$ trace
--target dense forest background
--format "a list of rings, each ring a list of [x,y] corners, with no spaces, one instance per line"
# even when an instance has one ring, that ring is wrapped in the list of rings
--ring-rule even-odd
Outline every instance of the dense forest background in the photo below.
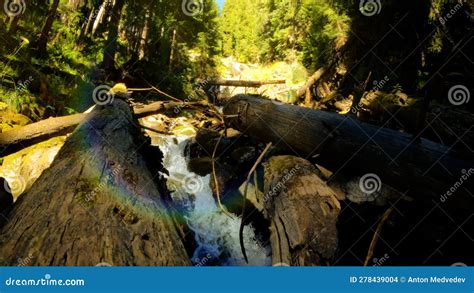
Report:
[[[307,151],[308,169],[315,173],[314,163],[328,168],[315,175],[322,186],[339,183],[333,175],[339,175],[341,197],[332,211],[339,211],[339,201],[350,208],[329,220],[334,227],[337,219],[343,264],[360,264],[359,259],[370,255],[372,225],[386,212],[388,243],[403,244],[400,255],[392,258],[394,264],[424,264],[439,252],[430,264],[450,264],[457,260],[471,259],[472,251],[461,249],[459,243],[472,243],[472,237],[463,230],[472,231],[472,193],[467,189],[447,206],[449,214],[440,209],[432,213],[447,198],[440,197],[457,179],[458,173],[471,175],[474,139],[474,109],[471,94],[474,90],[474,0],[225,0],[3,0],[0,21],[0,127],[2,154],[11,154],[0,159],[4,177],[33,177],[28,183],[30,188],[43,170],[47,170],[33,189],[49,194],[53,184],[62,185],[54,194],[62,200],[51,201],[92,235],[102,234],[88,229],[91,225],[63,206],[63,190],[76,199],[76,194],[65,180],[57,180],[57,175],[76,178],[82,189],[82,164],[91,163],[91,186],[101,186],[102,173],[110,158],[136,172],[135,178],[144,179],[148,168],[158,175],[157,190],[148,193],[170,195],[161,176],[167,174],[167,183],[179,182],[172,189],[182,189],[183,196],[206,201],[213,209],[192,213],[211,217],[193,219],[203,228],[199,235],[213,236],[212,223],[229,230],[232,255],[245,255],[243,241],[247,185],[243,196],[237,191],[255,170],[253,194],[258,195],[259,181],[273,182],[258,175],[257,167],[266,156],[289,155],[293,147],[307,140],[317,146]],[[216,264],[226,263],[226,252],[207,257],[206,243],[197,244],[184,237],[162,245],[170,250],[156,249],[160,255],[149,264],[166,263],[176,252],[176,243],[186,242],[190,246],[173,260],[178,264],[188,263],[188,256],[198,256],[197,265],[205,258]],[[393,189],[383,190],[386,197],[358,200],[365,192],[356,176],[372,171],[372,166]],[[125,181],[133,176],[113,171],[111,165],[110,195],[116,194],[116,185],[128,191],[129,198],[136,198],[137,190],[128,188],[149,184]],[[39,206],[33,193],[25,193],[30,202],[15,203],[13,216],[34,223],[50,223],[48,216],[41,221],[23,216],[21,210]],[[121,213],[111,195],[110,207],[96,203],[97,211],[120,222]],[[88,110],[96,104],[97,119],[85,120],[98,123],[99,132],[84,123],[72,134],[79,116],[89,119]],[[12,264],[18,241],[8,233],[3,233],[8,245],[0,245]],[[387,221],[392,208],[384,210],[393,195],[404,202],[396,206],[405,212]],[[42,258],[43,263],[89,263],[65,257],[59,261],[50,249],[51,256]],[[3,231],[12,230],[20,239],[26,226],[11,220]],[[113,98],[116,92],[122,92],[110,109],[98,99],[98,92]],[[38,134],[52,140],[14,154],[11,145],[21,150],[32,144]],[[150,239],[168,239],[153,229],[140,237],[140,243],[148,243]],[[110,121],[114,143],[103,143],[101,133],[109,133],[104,121]],[[246,245],[265,248],[249,258],[267,263],[265,245]],[[241,221],[228,215],[220,200],[221,195],[230,212],[243,216]],[[135,165],[129,156],[144,156],[143,165]],[[293,217],[313,224],[318,222],[301,216],[300,208]],[[136,131],[137,122],[125,119],[124,114],[140,119],[140,131]],[[88,187],[76,193],[78,198],[94,189]],[[255,227],[268,239],[268,227]],[[454,172],[449,172],[439,160],[448,161]],[[122,231],[142,233],[138,225]],[[257,214],[252,223],[267,225]],[[150,144],[162,146],[162,151],[147,149]],[[275,134],[286,133],[293,138],[287,144],[287,135],[271,138]],[[277,161],[272,161],[278,173],[284,169]],[[44,197],[44,209],[49,211],[49,197]],[[98,152],[100,156],[89,156],[84,149]],[[124,264],[142,264],[132,258]],[[40,153],[26,159],[25,152]],[[125,148],[119,154],[111,145]],[[14,198],[25,192],[25,183]],[[442,246],[448,253],[443,256],[438,248]],[[252,114],[257,121],[252,131]],[[186,148],[180,135],[186,135]],[[337,245],[329,244],[336,254]],[[158,108],[143,112],[144,107]],[[77,239],[82,234],[71,231]],[[42,163],[38,156],[48,157]],[[105,227],[107,220],[96,227]],[[430,170],[435,176],[425,176]]]
[[[410,132],[420,131],[434,104],[447,106],[445,121],[469,123],[469,118],[453,118],[452,109],[473,111],[470,96],[473,85],[473,36],[472,1],[450,0],[399,1],[279,0],[228,0],[221,9],[213,0],[152,1],[108,0],[104,1],[64,0],[41,1],[5,0],[0,35],[2,41],[0,91],[1,107],[9,113],[1,115],[3,131],[48,117],[83,112],[95,102],[91,98],[95,87],[105,84],[111,86],[122,81],[130,88],[147,88],[154,86],[182,100],[203,99],[207,96],[195,86],[198,82],[223,76],[227,60],[273,69],[272,64],[283,63],[289,65],[278,70],[285,71],[287,84],[301,84],[318,69],[325,69],[322,81],[310,90],[315,102],[312,107],[345,110],[340,104],[360,105],[362,91],[378,92],[377,97],[363,96],[368,102],[359,106],[369,110],[359,114],[361,119],[381,124],[396,112],[396,122],[386,126]],[[457,139],[444,126],[434,131],[426,130],[424,135],[438,142],[446,143]],[[158,93],[146,93],[136,98],[147,100],[162,99]],[[299,103],[301,98],[290,89],[288,102]],[[268,74],[257,75],[257,79],[265,79]],[[470,131],[465,138],[473,138]]]

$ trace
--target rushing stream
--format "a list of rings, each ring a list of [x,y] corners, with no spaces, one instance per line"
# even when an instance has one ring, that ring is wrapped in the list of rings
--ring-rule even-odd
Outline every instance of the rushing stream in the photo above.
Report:
[[[171,136],[152,134],[152,143],[160,147],[164,155],[163,163],[165,168],[169,171],[168,182],[169,189],[174,191],[172,195],[173,200],[178,202],[185,207],[184,216],[189,226],[195,233],[195,239],[198,246],[195,251],[192,260],[195,265],[246,265],[239,243],[239,232],[240,220],[237,216],[231,218],[220,211],[212,195],[210,184],[211,175],[202,177],[187,170],[187,159],[185,155],[185,146],[193,139],[193,135],[175,135]],[[269,247],[265,246],[256,239],[254,229],[247,225],[244,230],[244,239],[249,265],[271,265],[270,251]]]

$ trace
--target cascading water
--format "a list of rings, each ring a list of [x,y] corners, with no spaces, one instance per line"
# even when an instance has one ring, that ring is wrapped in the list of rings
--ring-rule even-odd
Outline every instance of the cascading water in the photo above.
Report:
[[[242,254],[239,242],[239,230],[241,219],[236,216],[231,218],[220,211],[212,195],[212,191],[209,184],[211,179],[210,175],[203,177],[188,171],[186,158],[184,152],[186,144],[190,142],[193,137],[189,135],[177,135],[169,136],[152,134],[152,144],[159,146],[164,155],[163,163],[165,168],[169,171],[168,182],[169,189],[173,191],[171,197],[185,207],[185,217],[191,230],[195,231],[195,238],[198,245],[192,258],[193,263],[197,265],[247,265]],[[243,233],[246,251],[250,265],[271,265],[270,248],[256,240],[254,228],[246,226]]]

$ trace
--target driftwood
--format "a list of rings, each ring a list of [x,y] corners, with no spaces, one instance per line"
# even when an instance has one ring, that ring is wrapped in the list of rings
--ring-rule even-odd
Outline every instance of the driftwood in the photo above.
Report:
[[[260,81],[238,80],[232,80],[218,79],[216,80],[212,80],[207,82],[207,84],[211,85],[220,86],[224,86],[245,87],[259,87],[264,85],[279,84],[285,84],[287,80],[268,80]]]
[[[66,141],[50,168],[46,170],[34,184],[32,188],[18,200],[10,214],[8,223],[0,230],[0,254],[7,265],[16,265],[19,259],[29,258],[28,265],[73,265],[88,266],[103,263],[114,265],[190,265],[187,253],[163,199],[165,192],[160,179],[153,180],[157,171],[149,169],[142,155],[147,152],[150,147],[132,114],[128,105],[123,100],[115,100],[112,104],[96,107]]]
[[[403,192],[409,190],[411,196],[423,199],[440,201],[441,195],[448,191],[466,172],[472,173],[472,156],[457,153],[452,149],[425,139],[417,141],[411,135],[357,121],[353,116],[347,116],[279,103],[254,96],[239,95],[230,100],[224,109],[226,125],[263,141],[272,142],[284,147],[291,146],[292,153],[297,152],[300,156],[313,159],[317,163],[336,173],[345,171],[354,176],[374,173],[380,178],[382,183],[390,185]],[[449,201],[458,203],[459,207],[468,208],[467,203],[471,206],[474,200],[464,188],[468,188],[468,183],[457,188],[456,196],[450,196]]]
[[[309,161],[293,156],[277,156],[269,159],[264,165],[264,193],[256,192],[256,196],[253,201],[256,208],[261,210],[264,216],[270,223],[270,241],[272,249],[272,265],[310,266],[315,265],[327,265],[331,264],[336,254],[338,243],[336,223],[341,208],[334,192],[318,177],[316,168]]]
[[[73,131],[78,124],[87,119],[88,114],[86,113],[77,114],[47,119],[5,132],[0,134],[0,156],[2,157],[13,153],[25,148],[53,137],[67,134]],[[198,106],[206,106],[200,103],[158,102],[147,105],[134,107],[135,118],[141,118],[165,111],[176,109],[180,110]]]

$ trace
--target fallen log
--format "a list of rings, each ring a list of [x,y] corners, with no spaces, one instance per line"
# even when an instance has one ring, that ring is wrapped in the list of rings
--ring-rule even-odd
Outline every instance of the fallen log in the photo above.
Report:
[[[319,69],[309,78],[308,79],[305,84],[298,89],[297,94],[296,92],[297,97],[300,97],[306,94],[310,89],[324,74],[327,70],[327,68],[325,67],[323,67]]]
[[[206,82],[210,85],[221,86],[246,87],[260,87],[264,85],[279,84],[285,84],[287,80],[266,80],[262,81],[240,80],[232,80],[218,79],[217,80],[213,80]]]
[[[234,128],[248,135],[266,142],[271,142],[290,149],[305,158],[311,158],[317,163],[336,173],[344,171],[353,176],[360,176],[370,173],[375,173],[381,181],[403,192],[409,190],[411,196],[429,200],[441,201],[440,196],[447,192],[464,175],[474,173],[472,156],[458,153],[448,147],[423,139],[417,141],[411,135],[357,121],[351,116],[345,116],[276,102],[254,96],[238,95],[230,100],[224,109],[226,126]],[[456,196],[450,196],[449,201],[460,203],[459,207],[470,208],[466,204],[474,201],[466,189],[470,186],[467,182],[458,188]]]
[[[272,265],[309,266],[331,265],[338,249],[337,220],[341,207],[333,191],[318,177],[316,168],[307,160],[292,156],[276,156],[269,159],[264,165],[264,192],[257,192],[253,201],[256,208],[261,210],[264,216],[270,223],[270,241],[272,249]]]
[[[149,169],[142,155],[148,151],[149,143],[143,135],[127,104],[121,100],[116,100],[111,104],[96,107],[67,140],[50,167],[43,173],[30,190],[19,198],[9,216],[9,220],[0,232],[0,254],[7,265],[16,265],[19,259],[29,258],[28,265],[52,266],[91,266],[103,263],[114,265],[190,265],[187,253],[163,199],[166,194],[162,187],[161,176],[155,177],[158,171]]]
[[[87,119],[89,113],[80,113],[66,116],[50,118],[2,133],[0,133],[0,158],[16,152],[27,147],[57,136],[64,135],[72,132],[78,124]],[[200,106],[206,106],[201,103],[155,102],[148,105],[134,107],[135,118],[141,118],[159,113],[165,111],[177,109],[179,111],[190,108]]]
[[[0,155],[1,157],[9,155],[27,147],[49,139],[56,136],[60,136],[72,132],[77,125],[84,120],[85,120],[88,114],[84,113],[47,119],[5,132],[0,134]]]

